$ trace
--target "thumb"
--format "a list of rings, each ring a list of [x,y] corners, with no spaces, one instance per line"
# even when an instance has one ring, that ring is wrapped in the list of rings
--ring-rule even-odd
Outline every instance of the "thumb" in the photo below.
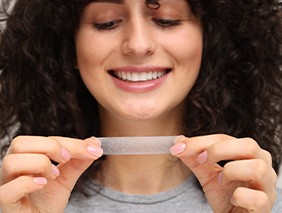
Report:
[[[72,191],[73,188],[79,178],[92,163],[103,155],[103,151],[101,148],[101,142],[94,138],[95,137],[89,138],[84,140],[83,146],[75,146],[71,147],[69,142],[65,142],[65,140],[61,141],[58,137],[54,139],[59,139],[61,144],[65,147],[66,147],[70,150],[71,154],[70,160],[64,163],[60,163],[58,166],[60,173],[56,180],[57,181],[62,184],[69,190]]]
[[[95,160],[86,160],[76,159],[72,159],[66,163],[58,166],[59,169],[61,174],[60,175],[56,180],[61,183],[70,191],[72,191],[76,183],[79,178],[85,171]]]

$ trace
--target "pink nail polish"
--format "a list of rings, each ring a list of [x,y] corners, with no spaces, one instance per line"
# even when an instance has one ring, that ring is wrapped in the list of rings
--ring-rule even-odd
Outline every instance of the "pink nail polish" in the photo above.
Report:
[[[101,157],[103,154],[103,150],[99,147],[97,147],[90,145],[87,147],[88,152],[92,155],[96,156],[97,157]]]
[[[170,150],[171,154],[175,156],[181,154],[186,148],[186,144],[182,143],[178,143],[172,147],[171,148]]]
[[[52,169],[53,173],[57,178],[60,174],[60,172],[58,168],[56,168],[58,167],[52,164]]]
[[[200,154],[197,159],[197,160],[199,164],[203,164],[207,162],[208,157],[208,153],[206,150]]]
[[[218,177],[218,182],[221,186],[222,182],[222,172],[221,172]]]
[[[34,177],[33,180],[34,183],[38,185],[46,185],[47,183],[47,179],[42,177]]]
[[[69,161],[71,157],[71,155],[69,151],[62,147],[61,150],[61,156],[62,156],[64,160]]]

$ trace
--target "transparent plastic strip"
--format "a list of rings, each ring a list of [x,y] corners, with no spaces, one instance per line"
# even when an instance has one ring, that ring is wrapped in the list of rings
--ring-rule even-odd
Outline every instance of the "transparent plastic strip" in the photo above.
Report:
[[[104,137],[96,138],[101,141],[101,147],[104,151],[104,155],[134,155],[157,154],[169,154],[170,152],[170,148],[174,145],[174,141],[177,136],[146,136],[142,137]]]

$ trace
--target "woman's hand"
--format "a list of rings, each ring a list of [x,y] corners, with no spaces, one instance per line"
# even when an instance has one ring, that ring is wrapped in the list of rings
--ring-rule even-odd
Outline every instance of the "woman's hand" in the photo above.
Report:
[[[38,212],[63,213],[69,199],[72,190],[77,180],[84,171],[90,166],[92,162],[100,157],[103,153],[99,141],[94,138],[84,140],[56,137],[20,136],[13,140],[4,159],[1,167],[0,180],[0,208],[3,213],[7,212],[11,213],[16,212],[21,212],[25,213]],[[51,160],[57,162],[57,166],[52,164]]]
[[[219,135],[212,135],[195,137],[191,138],[179,137],[171,150],[172,154],[179,157],[184,163],[195,175],[199,181],[210,205],[215,213],[240,212],[270,213],[276,198],[276,192],[275,188],[277,176],[272,167],[272,159],[270,153],[260,148],[258,144],[253,139],[247,138],[238,139],[225,135]],[[228,160],[223,168],[217,163],[224,160]]]

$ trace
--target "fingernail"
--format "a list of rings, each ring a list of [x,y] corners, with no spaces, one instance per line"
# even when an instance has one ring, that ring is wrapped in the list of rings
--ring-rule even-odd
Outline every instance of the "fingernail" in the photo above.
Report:
[[[33,180],[34,183],[40,185],[46,185],[47,183],[47,179],[42,177],[34,177]]]
[[[61,150],[61,156],[62,156],[64,160],[69,161],[71,157],[71,155],[69,151],[62,147]]]
[[[58,167],[52,164],[52,169],[53,173],[57,178],[60,174],[60,172],[58,168],[56,168]]]
[[[208,157],[208,153],[206,150],[200,154],[199,155],[197,159],[197,160],[199,164],[203,164],[207,162]]]
[[[103,150],[99,147],[97,147],[90,145],[87,147],[88,152],[92,155],[96,156],[97,157],[101,157],[103,154]]]
[[[171,154],[175,156],[181,154],[186,148],[186,144],[182,143],[177,143],[176,145],[172,146],[170,150]]]
[[[218,177],[218,182],[221,186],[222,182],[222,172],[221,172]]]

